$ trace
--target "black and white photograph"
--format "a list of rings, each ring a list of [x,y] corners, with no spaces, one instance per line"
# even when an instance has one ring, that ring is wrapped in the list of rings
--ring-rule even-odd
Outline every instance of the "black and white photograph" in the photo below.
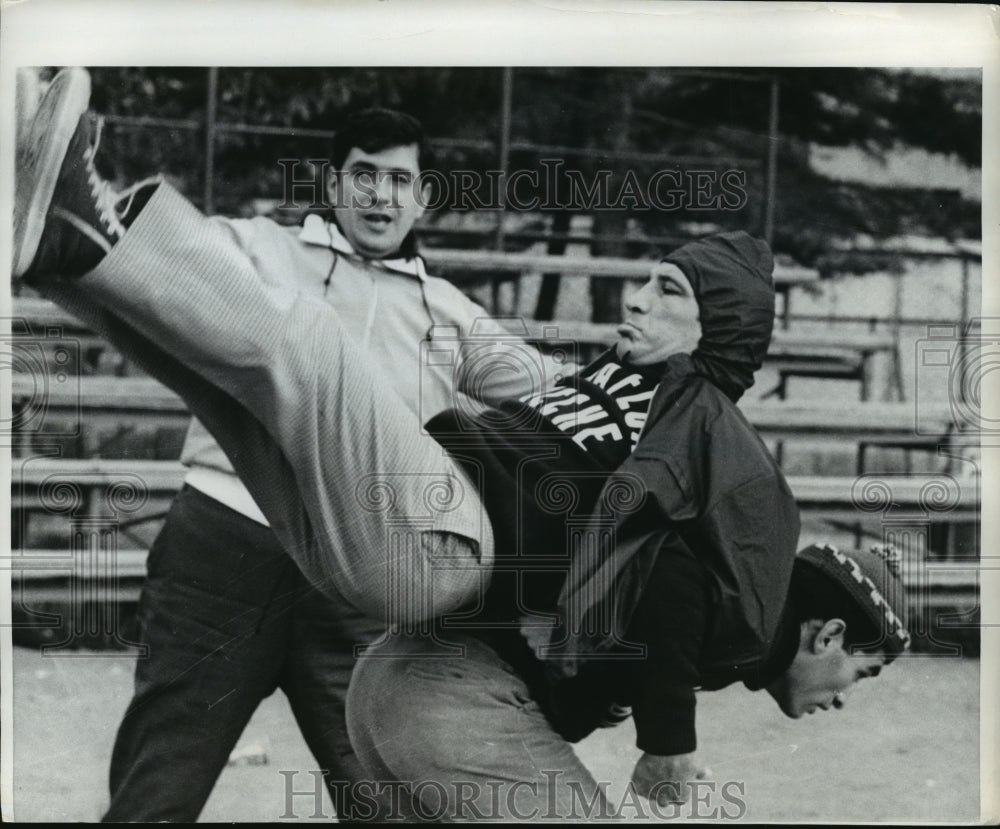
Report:
[[[999,15],[995,6],[492,1],[474,9],[453,2],[242,3],[80,7],[45,0],[5,7],[0,68],[3,247],[11,267],[0,296],[0,557],[0,802],[4,822],[442,822],[991,823],[997,820],[996,531],[997,337]]]

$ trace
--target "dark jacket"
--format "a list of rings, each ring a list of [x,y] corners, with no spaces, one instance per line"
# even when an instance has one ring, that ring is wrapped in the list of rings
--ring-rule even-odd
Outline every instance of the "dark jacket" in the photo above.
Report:
[[[486,604],[497,610],[489,621],[501,623],[482,634],[524,675],[555,727],[568,739],[579,739],[599,724],[612,703],[633,705],[640,749],[656,754],[680,754],[694,749],[694,688],[719,687],[742,678],[752,685],[774,666],[775,643],[789,585],[799,528],[797,506],[773,458],[734,404],[753,381],[767,351],[774,319],[773,258],[766,244],[737,231],[698,240],[675,251],[664,259],[684,272],[698,302],[701,337],[692,355],[676,354],[654,368],[656,385],[634,451],[608,455],[587,453],[586,461],[570,450],[536,451],[562,427],[501,436],[480,429],[471,445],[446,445],[484,487],[481,493],[497,533],[497,564]],[[557,389],[538,412],[558,411],[575,397]],[[588,406],[602,395],[594,389],[580,406]],[[508,564],[501,559],[505,548],[517,557]],[[582,372],[596,383],[602,372]],[[513,536],[504,535],[507,523],[516,528]],[[614,411],[614,402],[597,409]]]
[[[703,630],[677,633],[699,637],[696,685],[715,688],[752,675],[762,667],[772,648],[787,595],[800,525],[795,500],[770,453],[729,397],[699,372],[689,356],[676,355],[668,360],[667,372],[652,403],[645,431],[635,450],[608,482],[590,521],[594,538],[603,537],[606,543],[583,545],[573,552],[573,565],[558,602],[558,627],[546,633],[536,628],[524,630],[524,637],[543,659],[548,704],[555,726],[570,739],[578,739],[598,725],[596,703],[615,690],[607,678],[638,657],[640,643],[626,641],[640,602],[656,601],[657,580],[651,580],[658,557],[671,555],[695,560],[703,569],[709,605]],[[616,508],[615,486],[622,479],[641,482],[646,494],[638,507]],[[575,701],[580,695],[593,697],[582,710]]]

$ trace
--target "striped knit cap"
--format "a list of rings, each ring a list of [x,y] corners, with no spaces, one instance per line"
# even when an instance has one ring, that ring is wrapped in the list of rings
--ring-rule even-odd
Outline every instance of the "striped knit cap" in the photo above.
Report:
[[[907,611],[904,586],[901,578],[898,553],[892,547],[873,547],[871,551],[855,550],[845,553],[829,545],[812,545],[798,553],[799,566],[806,565],[813,568],[840,587],[877,632],[878,640],[871,643],[871,648],[882,648],[890,662],[908,648],[911,637],[905,626]]]

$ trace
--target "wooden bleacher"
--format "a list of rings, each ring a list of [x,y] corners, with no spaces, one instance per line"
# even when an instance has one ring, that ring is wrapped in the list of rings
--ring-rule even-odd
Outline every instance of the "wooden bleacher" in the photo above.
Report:
[[[81,459],[59,458],[23,458],[12,461],[12,505],[20,510],[40,507],[42,488],[62,482],[72,482],[83,496],[91,488],[106,488],[119,484],[143,486],[149,494],[171,495],[181,487],[186,469],[179,461],[143,461],[97,458]],[[787,476],[788,483],[801,509],[819,515],[839,518],[858,517],[858,503],[862,497],[859,488],[866,480],[877,481],[881,479],[875,472],[865,476]],[[953,521],[978,520],[980,504],[978,487],[972,482],[954,484],[955,499],[950,508],[935,515],[936,520]],[[901,474],[891,477],[892,508],[903,510],[924,510],[926,480],[911,480]],[[63,509],[71,512],[72,506],[64,503]]]
[[[881,354],[887,355],[895,364],[898,359],[895,339],[889,332],[872,332],[848,336],[827,330],[806,333],[777,328],[773,334],[766,364],[777,371],[780,382],[768,395],[786,399],[788,379],[794,376],[829,378],[855,381],[859,383],[859,400],[871,400],[874,358]],[[529,339],[543,344],[554,339],[570,340],[575,343],[581,362],[587,362],[601,350],[617,340],[616,325],[566,321],[549,322],[510,320],[507,326],[512,333],[520,333],[526,328]]]
[[[749,421],[763,436],[784,439],[800,437],[828,437],[833,439],[897,444],[930,445],[953,431],[952,414],[948,406],[921,412],[922,434],[916,434],[916,416],[913,402],[838,402],[837,407],[792,401],[742,401],[740,407]],[[186,425],[189,415],[185,404],[176,394],[152,378],[136,376],[124,377],[86,376],[44,391],[44,416],[59,421],[85,422],[89,428],[122,423]],[[15,372],[12,376],[12,398],[16,407],[29,404],[41,391],[31,376]]]
[[[18,524],[27,543],[30,517],[43,508],[42,487],[72,482],[79,502],[61,504],[64,511],[86,515],[110,488],[118,484],[144,487],[151,497],[168,499],[180,487],[184,472],[178,461],[90,458],[101,446],[88,435],[105,429],[168,425],[182,429],[189,419],[185,405],[176,395],[148,377],[87,375],[44,387],[31,375],[13,373],[12,386],[15,414],[18,406],[40,406],[47,422],[68,424],[67,430],[79,435],[78,458],[33,458],[27,442],[12,469],[12,506],[21,520]],[[951,413],[945,407],[933,414],[921,411],[922,435],[915,434],[913,403],[863,403],[870,385],[871,359],[877,354],[894,354],[893,338],[879,333],[852,337],[847,341],[829,332],[807,334],[783,329],[776,330],[768,362],[779,369],[807,365],[817,370],[825,366],[861,383],[861,401],[817,406],[779,399],[742,403],[744,414],[765,438],[825,440],[863,445],[904,445],[932,449],[953,430]],[[838,521],[855,521],[865,518],[856,507],[856,477],[792,477],[788,480],[805,515]],[[15,300],[14,314],[25,322],[23,333],[42,343],[69,335],[93,353],[110,348],[72,317],[45,300],[24,297]],[[31,588],[31,595],[59,595],[58,578],[66,579],[69,554],[46,546],[36,550],[28,546],[12,558],[16,584]],[[932,604],[967,606],[968,591],[977,585],[975,569],[957,569],[949,562],[933,562],[934,575],[919,582],[930,587]],[[562,321],[551,323],[528,321],[528,336],[542,342],[555,338],[575,340],[581,347],[600,348],[614,340],[614,326]],[[145,550],[132,546],[118,553],[116,565],[121,599],[135,597],[144,572]],[[957,523],[979,521],[979,489],[964,486],[954,508],[934,520]],[[893,490],[895,510],[921,507],[921,484],[897,480]],[[519,266],[552,268],[548,261],[515,261]],[[525,323],[510,321],[514,333]],[[940,428],[926,429],[929,418]]]
[[[85,554],[77,552],[76,557],[68,550],[48,549],[31,550],[16,558],[9,567],[14,596],[27,598],[34,604],[66,602],[68,589],[67,584],[73,578],[73,596],[78,601],[92,601],[106,598],[106,583],[113,580],[116,601],[130,603],[137,602],[146,573],[147,549],[122,548],[114,552],[113,564],[105,564],[109,572],[101,574],[94,572],[93,564],[81,568]],[[912,600],[917,596],[922,608],[937,612],[958,609],[969,611],[978,606],[979,586],[978,571],[974,566],[946,560],[905,567],[902,574]],[[80,572],[85,569],[91,571],[91,578],[80,578]]]
[[[860,400],[870,399],[872,358],[879,353],[888,353],[897,361],[895,339],[889,334],[875,334],[865,337],[852,337],[848,343],[832,334],[824,344],[811,337],[783,336],[791,318],[792,291],[795,287],[817,283],[820,274],[815,269],[776,261],[773,274],[779,312],[780,329],[776,331],[769,357],[777,369],[778,383],[772,393],[782,399],[786,397],[789,380],[794,376],[852,380],[860,383]],[[590,257],[474,250],[426,249],[423,253],[430,269],[459,282],[470,275],[485,272],[497,274],[553,273],[568,277],[597,277],[627,280],[645,280],[656,261],[608,257]],[[586,362],[594,356],[595,348],[613,341],[614,327],[580,323],[558,322],[562,338],[576,340],[581,348],[582,361]],[[493,283],[493,311],[498,309],[497,282]],[[550,323],[539,323],[537,327],[550,327]]]
[[[776,369],[779,376],[779,384],[772,393],[783,399],[786,393],[788,379],[793,376],[827,377],[858,381],[861,400],[870,400],[874,358],[879,354],[888,355],[894,362],[898,360],[895,340],[889,333],[877,332],[853,335],[849,338],[832,331],[806,332],[776,329],[768,355],[768,365]],[[616,325],[573,321],[539,322],[513,318],[505,320],[508,330],[517,334],[527,333],[529,338],[542,343],[556,339],[573,341],[580,362],[586,362],[616,340]],[[85,326],[59,307],[44,299],[23,297],[15,299],[14,314],[26,322],[36,341],[46,332],[58,332],[61,337],[71,337],[80,343],[81,350],[89,353],[89,364],[94,364],[97,358],[95,353],[104,342],[89,333]],[[620,260],[635,267],[634,260]],[[52,343],[60,343],[60,337],[52,337]]]
[[[493,282],[493,310],[498,311],[498,274],[510,275],[514,279],[526,273],[553,273],[568,277],[585,277],[596,276],[626,280],[645,280],[656,260],[633,259],[610,257],[587,257],[514,252],[426,248],[422,253],[431,271],[461,284],[481,273],[490,274]],[[791,292],[794,287],[816,282],[819,278],[817,270],[790,264],[775,262],[774,279],[782,320],[787,322],[791,312]]]
[[[105,564],[111,572],[100,575],[94,572],[91,578],[80,578],[83,552],[75,555],[68,550],[48,549],[33,549],[14,559],[9,567],[15,596],[25,595],[34,603],[58,603],[67,599],[67,582],[76,572],[75,597],[79,600],[94,600],[102,597],[101,581],[114,580],[116,601],[133,603],[137,601],[146,572],[147,549],[124,548],[115,551],[113,564]],[[901,574],[912,596],[919,596],[923,606],[936,611],[958,608],[968,610],[976,606],[979,588],[978,572],[974,566],[951,561],[906,566]]]
[[[90,420],[107,416],[115,419],[150,418],[160,422],[165,418],[179,417],[186,420],[188,416],[186,405],[176,394],[153,378],[145,377],[86,376],[58,386],[40,389],[35,382],[35,378],[25,373],[13,372],[12,377],[12,399],[22,401],[30,399],[42,391],[48,410],[66,415],[76,412],[86,412]]]
[[[38,511],[47,511],[43,489],[61,493],[60,512],[87,516],[107,512],[105,494],[116,486],[141,493],[143,498],[169,498],[181,487],[185,468],[178,461],[141,461],[116,459],[24,458],[15,460],[12,467],[12,508],[18,520],[13,523],[19,536],[27,537],[29,516]],[[891,500],[874,502],[875,511],[867,513],[858,508],[865,498],[864,479],[850,476],[789,476],[788,482],[804,515],[819,519],[846,522],[887,517],[897,521],[900,515],[913,514],[919,524],[927,518],[927,480],[890,475]],[[945,523],[976,523],[980,516],[980,493],[975,481],[957,481],[941,475],[944,486],[952,491],[947,511],[933,512],[933,521]],[[953,562],[934,562],[950,574],[946,591],[932,596],[932,603],[944,605],[964,590],[966,597],[977,585],[977,573],[967,566],[956,570]],[[19,578],[27,582],[51,580],[54,576],[35,558],[40,554],[30,549],[32,563]],[[135,552],[120,559],[123,569],[117,574],[126,579],[140,578],[139,553]],[[765,424],[769,419],[775,420],[779,405],[771,403],[750,407],[748,416]],[[829,436],[844,432],[844,420],[831,417],[824,423]],[[864,433],[858,421],[847,429],[870,439],[875,435]],[[876,487],[880,487],[882,476],[868,476]],[[884,419],[879,425],[878,435],[887,434]],[[800,434],[793,418],[790,433]],[[66,554],[61,554],[62,567],[65,571]],[[874,419],[876,411],[868,411],[865,415]],[[933,594],[940,580],[929,587]],[[800,408],[797,417],[804,418],[805,412]],[[60,484],[71,484],[68,488],[60,488]]]
[[[140,491],[149,497],[170,497],[181,487],[186,469],[177,461],[136,461],[101,459],[28,458],[15,461],[12,470],[12,510],[24,520],[32,511],[44,508],[43,489],[58,490],[60,484],[72,484],[71,488],[61,490],[60,513],[89,515],[103,511],[93,505],[100,495],[117,486]],[[852,520],[863,514],[858,505],[864,496],[864,478],[833,476],[788,476],[788,483],[803,513],[818,518]],[[919,588],[933,606],[944,606],[964,597],[978,585],[977,570],[967,561],[910,562],[910,580],[915,590]],[[71,551],[19,549],[9,562],[19,584],[51,581],[72,572],[91,572],[75,565]],[[891,480],[891,502],[877,501],[878,515],[926,514],[927,481],[898,476]],[[933,514],[936,521],[976,522],[980,513],[980,493],[974,482],[958,482],[944,477],[939,480],[954,493],[947,511]],[[117,551],[112,566],[116,579],[137,582],[144,575],[144,550]],[[883,479],[872,475],[869,479],[878,487]],[[129,596],[136,592],[137,584],[127,588]],[[101,578],[100,573],[94,572],[92,578]]]

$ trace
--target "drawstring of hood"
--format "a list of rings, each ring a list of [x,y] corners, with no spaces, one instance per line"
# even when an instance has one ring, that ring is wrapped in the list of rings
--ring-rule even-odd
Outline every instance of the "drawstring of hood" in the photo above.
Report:
[[[333,228],[342,234],[335,218],[331,221],[327,221],[325,225],[329,239],[329,245],[333,258],[326,278],[324,282],[324,294],[328,290],[336,267],[342,255],[359,263],[365,265],[366,269],[384,267],[380,259],[370,259],[358,255],[348,256],[337,251]],[[363,348],[367,350],[370,346],[378,312],[379,290],[378,281],[370,270],[368,274],[372,287],[372,295],[367,314],[362,343]],[[411,231],[404,240],[399,252],[408,260],[416,258],[417,254],[415,236]],[[422,301],[430,317],[434,321],[427,302],[423,279],[420,283]]]
[[[372,290],[372,295],[367,314],[362,346],[366,351],[370,349],[371,345],[371,340],[376,320],[379,298],[379,290],[378,281],[373,274],[368,274],[371,280]],[[423,293],[422,285],[421,292]]]

